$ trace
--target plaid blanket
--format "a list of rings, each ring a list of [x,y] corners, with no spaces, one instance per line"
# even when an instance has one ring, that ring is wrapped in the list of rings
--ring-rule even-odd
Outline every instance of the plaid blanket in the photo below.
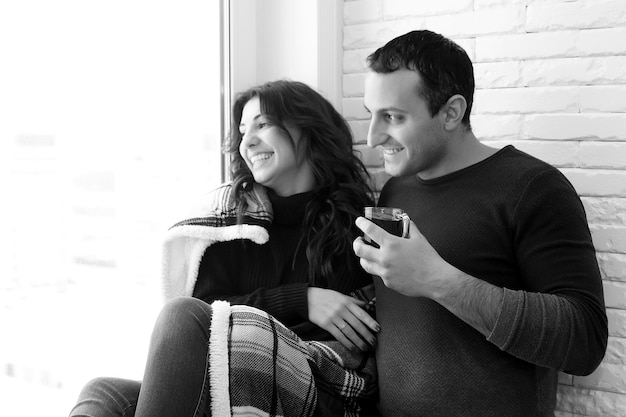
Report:
[[[374,414],[374,401],[377,390],[373,354],[349,352],[337,342],[304,341],[267,313],[249,306],[231,306],[226,302],[218,301],[213,303],[213,312],[210,341],[210,367],[211,413],[213,417],[230,416],[362,416]]]

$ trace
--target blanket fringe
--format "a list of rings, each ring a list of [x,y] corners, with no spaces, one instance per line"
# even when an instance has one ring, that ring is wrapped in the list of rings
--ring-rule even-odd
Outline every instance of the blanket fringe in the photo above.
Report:
[[[216,301],[211,304],[213,310],[212,314],[209,343],[210,353],[209,364],[211,399],[211,415],[214,417],[231,417],[229,380],[229,359],[228,340],[230,316],[231,311],[229,302],[223,301]]]

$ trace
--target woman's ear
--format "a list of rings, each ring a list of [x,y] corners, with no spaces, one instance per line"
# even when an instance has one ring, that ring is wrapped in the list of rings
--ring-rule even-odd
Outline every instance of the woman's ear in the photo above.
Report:
[[[443,108],[444,112],[444,128],[447,130],[453,130],[457,128],[462,122],[463,117],[467,108],[467,103],[464,97],[458,94],[456,94],[449,98]]]

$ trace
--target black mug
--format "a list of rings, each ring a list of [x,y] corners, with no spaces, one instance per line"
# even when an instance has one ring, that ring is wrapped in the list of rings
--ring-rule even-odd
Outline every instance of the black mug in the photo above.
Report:
[[[400,208],[388,207],[364,207],[364,217],[371,221],[389,233],[399,237],[408,238],[409,230],[409,224],[410,220],[407,214]],[[369,244],[375,247],[379,248],[378,244],[365,235],[364,240]]]

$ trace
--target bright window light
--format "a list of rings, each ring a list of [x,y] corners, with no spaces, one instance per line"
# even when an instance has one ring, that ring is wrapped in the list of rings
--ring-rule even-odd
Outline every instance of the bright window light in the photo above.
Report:
[[[0,189],[4,191],[0,207],[0,381],[0,416],[68,415],[82,385],[95,376],[114,376],[141,379],[151,330],[160,305],[160,262],[162,235],[201,194],[221,183],[221,149],[220,18],[219,1],[75,0],[19,0],[0,4]]]

